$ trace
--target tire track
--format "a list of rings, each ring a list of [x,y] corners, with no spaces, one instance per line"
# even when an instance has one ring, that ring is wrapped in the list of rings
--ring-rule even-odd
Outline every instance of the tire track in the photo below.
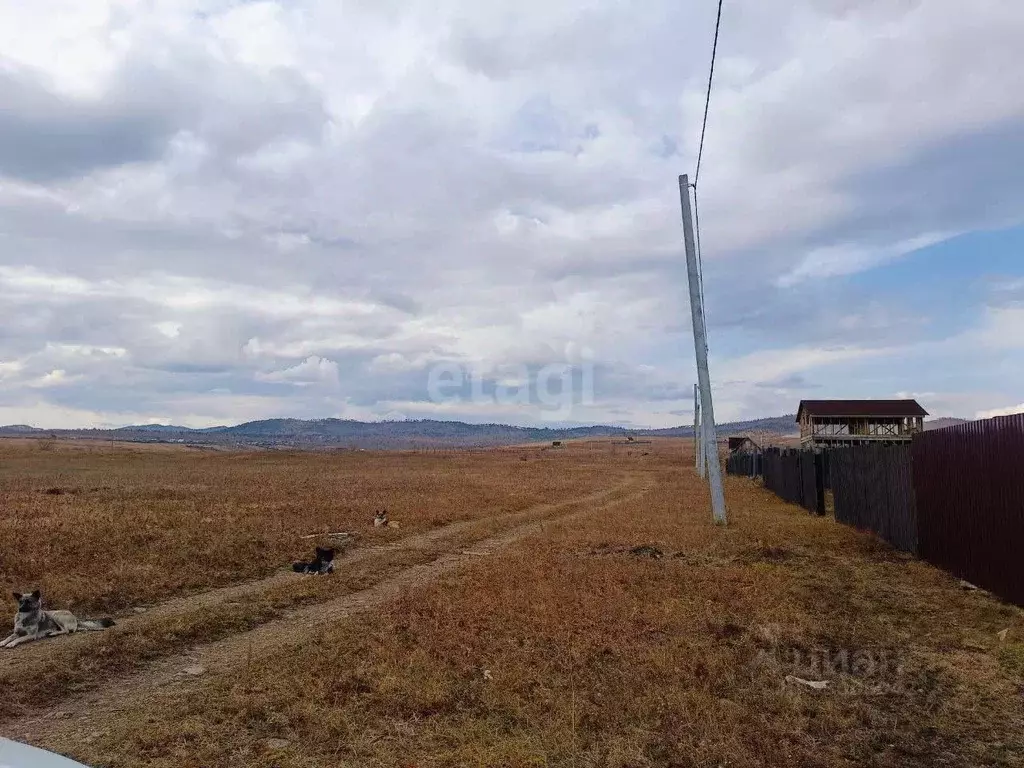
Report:
[[[288,611],[284,615],[245,631],[208,643],[196,644],[187,650],[141,665],[127,674],[108,676],[85,692],[68,697],[58,704],[0,724],[0,734],[31,743],[52,742],[59,734],[87,734],[98,729],[103,719],[132,708],[133,703],[165,691],[196,683],[197,678],[185,671],[202,667],[205,674],[225,674],[244,667],[253,654],[269,654],[307,643],[325,623],[341,621],[352,615],[376,608],[400,596],[405,589],[432,581],[476,556],[472,553],[457,552],[440,555],[428,563],[409,567],[362,590]],[[543,525],[562,523],[639,499],[650,490],[649,485],[634,491],[639,482],[629,479],[618,486],[570,501],[547,504],[489,520],[519,523],[513,527],[474,541],[472,547],[496,551],[503,549],[532,534],[543,531]],[[424,547],[485,521],[463,521],[389,545],[397,549],[412,545]],[[238,587],[216,590],[218,595],[237,594]],[[277,581],[274,576],[249,585]]]
[[[408,550],[427,550],[474,528],[492,525],[502,526],[544,517],[565,508],[600,502],[631,487],[635,481],[628,479],[614,486],[582,497],[537,505],[521,510],[494,516],[459,521],[424,533],[406,536],[387,544],[357,549],[338,558],[335,562],[336,571],[382,558],[385,554]],[[288,568],[279,571],[270,576],[188,595],[174,597],[148,607],[143,613],[122,615],[116,618],[118,626],[131,626],[135,628],[213,608],[223,604],[256,598],[272,589],[307,577],[297,575]],[[53,640],[44,640],[37,643],[28,644],[10,652],[0,651],[0,673],[12,672],[27,662],[43,660],[51,649]],[[56,639],[65,648],[74,648],[101,641],[98,633],[85,632]]]

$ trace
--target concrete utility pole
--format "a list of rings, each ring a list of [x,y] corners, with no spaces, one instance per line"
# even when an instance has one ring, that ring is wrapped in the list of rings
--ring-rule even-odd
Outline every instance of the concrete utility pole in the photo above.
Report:
[[[702,448],[703,444],[700,431],[700,418],[699,389],[697,384],[694,384],[694,437],[695,465],[700,475],[704,478],[703,452]]]
[[[679,183],[691,311],[700,394],[701,414],[700,419],[707,473],[709,477],[713,516],[716,523],[726,524],[726,512],[710,383],[707,355],[706,332],[699,280],[690,205],[688,175],[679,175]]]

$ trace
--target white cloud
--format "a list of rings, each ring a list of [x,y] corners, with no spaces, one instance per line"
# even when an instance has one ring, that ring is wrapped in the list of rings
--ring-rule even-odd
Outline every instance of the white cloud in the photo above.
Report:
[[[259,371],[254,375],[257,381],[276,383],[285,383],[302,387],[316,385],[325,385],[332,388],[337,388],[339,383],[338,363],[318,356],[310,356],[297,365],[282,370],[265,373]]]
[[[29,383],[28,386],[35,388],[43,388],[64,386],[84,378],[80,375],[69,376],[66,371],[59,369],[54,369],[48,373]]]
[[[937,232],[922,234],[887,246],[868,248],[854,244],[845,244],[818,248],[808,253],[795,269],[778,279],[777,284],[781,287],[789,287],[806,280],[852,274],[859,272],[951,238],[960,233],[954,232]]]
[[[423,383],[431,366],[448,360],[507,377],[509,367],[559,362],[573,344],[616,373],[594,407],[579,409],[580,417],[662,425],[683,422],[693,373],[675,176],[693,168],[714,5],[528,0],[512,8],[462,0],[391,2],[164,0],[157,2],[44,0],[0,5],[0,325],[1,408],[46,409],[39,396],[60,391],[53,418],[219,421],[266,415],[390,414],[396,407],[430,410]],[[888,301],[845,295],[844,280],[955,234],[1022,219],[1024,183],[1014,169],[1024,123],[1024,91],[1017,87],[1024,9],[998,0],[981,0],[965,15],[955,0],[920,3],[766,2],[726,10],[700,190],[701,230],[720,419],[789,407],[797,386],[852,387],[829,372],[859,370],[866,381],[907,350],[955,365],[950,339],[971,340],[1004,375],[1019,344],[1019,308],[973,306],[978,329],[954,328],[942,343],[918,344],[932,319]],[[909,373],[875,388],[954,391]],[[1020,398],[988,381],[963,379],[976,398]],[[492,413],[522,420],[540,417],[534,408]]]
[[[1024,402],[1017,405],[976,412],[975,419],[983,419],[1020,414],[1024,413]]]
[[[885,349],[872,349],[852,347],[841,347],[837,348],[796,348],[759,351],[740,357],[726,360],[715,366],[716,376],[721,382],[740,383],[752,383],[775,380],[794,374],[837,363],[892,354],[899,350]]]
[[[163,321],[154,324],[154,327],[162,334],[170,338],[174,338],[180,335],[182,327],[182,323],[173,321]]]
[[[977,330],[969,335],[973,340],[990,348],[1002,350],[1015,349],[1024,349],[1024,306],[1008,306],[1006,307],[992,307],[988,308],[984,318],[984,324]]]
[[[15,361],[0,361],[0,380],[8,377],[12,377],[20,372],[24,367],[21,361],[13,360]]]

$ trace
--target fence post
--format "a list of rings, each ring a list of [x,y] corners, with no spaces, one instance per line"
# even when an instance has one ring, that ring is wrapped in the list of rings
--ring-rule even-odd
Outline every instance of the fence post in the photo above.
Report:
[[[816,511],[819,516],[826,515],[825,502],[825,458],[823,453],[814,453],[814,460],[815,483],[816,503]]]

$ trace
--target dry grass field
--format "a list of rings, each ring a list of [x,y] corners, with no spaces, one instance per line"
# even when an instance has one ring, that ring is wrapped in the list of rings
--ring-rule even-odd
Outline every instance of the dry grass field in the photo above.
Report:
[[[44,451],[40,440],[0,440],[0,580],[4,589],[39,586],[51,605],[89,612],[115,612],[175,594],[267,575],[295,559],[309,558],[314,544],[302,535],[342,531],[358,532],[367,543],[394,537],[394,531],[375,530],[371,524],[374,508],[386,507],[402,534],[422,532],[461,520],[481,518],[579,494],[599,486],[606,466],[584,461],[561,463],[556,471],[536,468],[549,454],[532,449],[528,463],[520,460],[523,451],[395,453],[226,452],[181,448],[169,445],[121,444],[112,450],[104,441],[63,441]]]
[[[1024,612],[980,592],[963,591],[951,576],[895,552],[879,541],[788,505],[746,480],[728,479],[729,527],[712,526],[707,495],[681,440],[628,447],[595,441],[553,450],[534,448],[429,454],[227,454],[131,449],[33,453],[21,445],[1,448],[0,580],[55,590],[68,607],[127,611],[115,629],[0,651],[0,733],[70,755],[93,766],[419,766],[1024,766]],[[364,533],[333,576],[320,579],[273,573],[310,546],[295,534],[351,528]],[[398,531],[372,531],[368,513],[385,502],[403,524]],[[203,561],[235,545],[246,555],[206,570]],[[144,614],[129,613],[139,600],[156,603]],[[62,575],[55,563],[81,555]],[[792,679],[828,682],[821,691]]]

